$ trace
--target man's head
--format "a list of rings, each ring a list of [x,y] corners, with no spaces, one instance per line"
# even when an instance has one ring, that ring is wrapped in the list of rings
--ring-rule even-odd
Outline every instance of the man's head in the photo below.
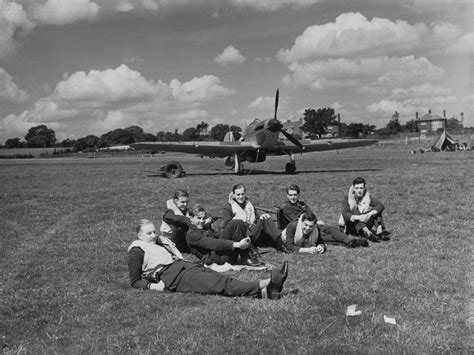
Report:
[[[184,190],[178,190],[174,193],[173,200],[174,202],[177,207],[182,211],[186,211],[189,198],[188,192]]]
[[[137,225],[136,228],[137,235],[138,239],[139,239],[146,242],[155,243],[156,239],[156,229],[153,223],[150,221],[146,219],[141,219]]]
[[[199,229],[204,229],[205,221],[207,216],[206,213],[205,209],[201,206],[200,205],[196,205],[188,212],[191,219],[191,223]]]
[[[301,215],[302,227],[302,231],[304,235],[305,235],[312,234],[310,233],[314,230],[316,223],[316,217],[314,213],[312,212],[306,212]]]
[[[300,189],[296,184],[292,184],[286,188],[287,196],[288,201],[292,204],[294,204],[298,201],[299,197]]]
[[[244,185],[242,184],[235,184],[232,189],[234,197],[235,200],[239,203],[244,203],[246,199],[246,189]]]
[[[364,179],[362,177],[358,177],[353,180],[353,188],[354,194],[356,198],[360,198],[364,196],[365,192],[365,187],[366,183]]]

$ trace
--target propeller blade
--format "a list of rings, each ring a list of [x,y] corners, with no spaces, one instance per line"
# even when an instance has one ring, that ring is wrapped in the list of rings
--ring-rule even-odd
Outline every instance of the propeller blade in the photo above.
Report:
[[[292,135],[286,131],[282,129],[280,129],[280,132],[291,142],[298,147],[302,149],[303,147],[303,145]]]
[[[277,113],[279,98],[279,89],[278,88],[276,92],[275,103],[274,118],[276,121],[277,117]]]

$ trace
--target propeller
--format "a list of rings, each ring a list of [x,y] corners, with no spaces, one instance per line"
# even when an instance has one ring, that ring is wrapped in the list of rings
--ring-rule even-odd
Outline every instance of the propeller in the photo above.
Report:
[[[273,132],[277,132],[278,131],[282,133],[288,140],[301,149],[303,148],[303,145],[292,135],[283,129],[283,125],[281,123],[277,118],[277,112],[279,100],[279,89],[277,89],[276,94],[275,101],[275,105],[274,118],[268,122],[268,129]]]

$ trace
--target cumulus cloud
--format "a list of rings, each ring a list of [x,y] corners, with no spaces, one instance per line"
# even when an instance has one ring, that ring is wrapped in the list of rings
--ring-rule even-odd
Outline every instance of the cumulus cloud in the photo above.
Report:
[[[231,0],[232,4],[242,7],[251,7],[257,9],[261,11],[275,11],[280,9],[284,7],[289,7],[298,8],[307,7],[319,2],[321,0],[261,0],[257,1],[241,0]]]
[[[54,91],[53,95],[57,100],[64,101],[86,102],[95,103],[99,106],[104,103],[124,103],[128,104],[134,101],[143,101],[148,99],[157,94],[165,86],[160,83],[156,84],[147,80],[138,72],[130,69],[123,64],[115,69],[109,69],[102,71],[92,70],[87,73],[80,71],[71,75],[57,85]]]
[[[440,96],[438,97],[415,97],[400,101],[396,100],[390,100],[384,99],[376,103],[367,106],[367,110],[372,113],[382,113],[386,115],[391,114],[397,110],[400,114],[415,117],[415,112],[426,112],[429,108],[434,112],[441,112],[448,107],[455,107],[459,104],[459,100],[454,96]]]
[[[266,96],[267,97],[260,96],[248,105],[249,108],[258,110],[259,111],[269,111],[273,109],[274,109],[275,102],[275,98]]]
[[[278,53],[279,60],[286,63],[317,57],[334,56],[350,56],[355,54],[366,56],[383,53],[389,53],[403,49],[410,48],[421,40],[421,34],[427,30],[425,25],[413,26],[402,20],[393,21],[382,18],[374,18],[370,21],[360,13],[346,13],[338,16],[334,22],[321,25],[314,25],[307,28],[296,40],[292,48],[288,49],[281,49]]]
[[[143,7],[147,10],[155,11],[158,10],[159,6],[158,5],[155,1],[155,0],[141,0]]]
[[[224,87],[220,84],[220,79],[213,75],[206,75],[199,78],[194,78],[188,82],[182,83],[176,79],[171,80],[170,85],[169,85],[172,91],[173,96],[179,101],[185,102],[206,101],[212,100],[221,97],[230,95],[235,93],[235,91]]]
[[[457,39],[454,43],[449,46],[446,51],[447,53],[456,54],[470,55],[474,55],[474,32],[473,32],[466,34]]]
[[[297,62],[293,63],[289,66],[290,73],[284,77],[284,83],[297,86],[300,85],[308,86],[313,89],[352,87],[359,89],[366,87],[384,87],[393,88],[403,85],[414,85],[420,82],[425,82],[427,78],[434,80],[439,78],[443,72],[441,68],[434,65],[425,57],[415,58],[414,56],[398,57],[391,57],[384,56],[368,58],[350,59],[341,58],[322,61],[317,61],[301,64]]]
[[[64,75],[63,80],[57,84],[51,95],[40,99],[28,110],[19,115],[9,115],[0,121],[0,135],[24,133],[26,129],[42,123],[52,127],[67,127],[80,136],[84,134],[101,134],[107,131],[136,124],[146,129],[159,130],[190,124],[197,119],[204,119],[210,116],[205,109],[197,109],[208,101],[233,94],[233,90],[228,89],[221,85],[219,78],[212,75],[207,75],[184,82],[174,79],[168,85],[160,81],[156,82],[146,79],[139,72],[129,69],[125,64],[113,69],[95,70]],[[6,83],[10,83],[9,76],[3,74]]]
[[[461,28],[457,25],[449,23],[443,23],[437,23],[432,25],[433,36],[435,40],[449,40],[457,38],[462,32]]]
[[[115,129],[128,127],[136,124],[137,118],[131,114],[125,113],[121,111],[109,111],[104,119],[96,121],[92,126],[92,132],[105,132],[110,131]]]
[[[246,59],[236,48],[232,46],[227,46],[221,54],[214,59],[214,62],[222,65],[233,64],[239,64],[243,63]]]
[[[20,102],[24,101],[29,97],[26,91],[19,88],[17,84],[13,80],[10,74],[0,67],[0,102]]]
[[[406,99],[412,97],[432,97],[447,96],[451,94],[452,90],[449,88],[434,85],[430,83],[425,83],[420,85],[414,86],[407,88],[393,88],[390,97],[394,99]]]
[[[66,1],[60,0],[47,0],[45,3],[38,5],[34,8],[34,17],[39,23],[57,25],[61,25],[70,24],[85,20],[90,21],[97,18],[99,11],[99,6],[94,1],[88,0],[70,0]]]
[[[22,5],[15,2],[0,0],[0,59],[16,51],[17,45],[15,38],[20,38],[30,32],[34,27],[34,23],[29,19],[27,14]]]
[[[116,11],[121,12],[130,12],[134,7],[132,3],[128,0],[120,0],[116,5],[115,7]]]

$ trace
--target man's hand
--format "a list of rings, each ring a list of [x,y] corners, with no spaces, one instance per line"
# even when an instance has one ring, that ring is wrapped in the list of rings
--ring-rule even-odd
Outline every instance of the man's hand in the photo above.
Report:
[[[326,251],[325,250],[324,246],[320,244],[321,245],[317,245],[316,247],[317,253],[322,254]]]
[[[208,217],[205,221],[205,225],[206,225],[210,226],[213,222],[213,218],[212,217]]]
[[[234,242],[233,245],[234,249],[247,249],[250,247],[251,241],[249,237],[247,237],[238,242]]]
[[[302,248],[301,247],[299,251],[302,253],[314,254],[318,253],[317,248],[316,246],[311,246],[313,247]]]
[[[268,219],[272,217],[268,214],[266,213],[265,213],[263,214],[259,217],[259,218],[263,220],[264,219]]]
[[[149,285],[149,289],[152,290],[161,292],[164,291],[165,287],[165,284],[161,280],[157,283],[150,283]]]

